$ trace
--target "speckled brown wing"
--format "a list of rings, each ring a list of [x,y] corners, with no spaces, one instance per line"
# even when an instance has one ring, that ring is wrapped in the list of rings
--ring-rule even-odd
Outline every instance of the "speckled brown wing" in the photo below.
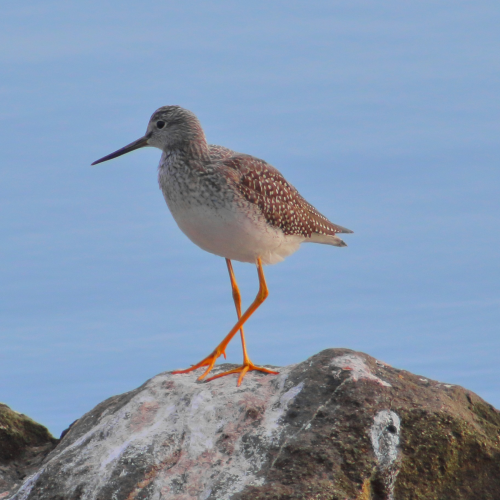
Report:
[[[238,173],[237,186],[241,194],[249,201],[259,207],[267,222],[274,227],[280,228],[287,235],[300,235],[310,239],[314,234],[333,236],[338,233],[353,233],[348,229],[334,224],[307,202],[290,183],[288,183],[279,171],[264,161],[249,155],[238,155],[223,159],[222,164]]]

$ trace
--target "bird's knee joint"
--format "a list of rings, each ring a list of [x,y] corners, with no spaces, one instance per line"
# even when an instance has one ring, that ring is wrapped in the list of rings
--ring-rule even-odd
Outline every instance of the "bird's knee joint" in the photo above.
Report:
[[[233,290],[233,299],[235,302],[240,303],[241,301],[241,296],[239,292],[235,290]]]

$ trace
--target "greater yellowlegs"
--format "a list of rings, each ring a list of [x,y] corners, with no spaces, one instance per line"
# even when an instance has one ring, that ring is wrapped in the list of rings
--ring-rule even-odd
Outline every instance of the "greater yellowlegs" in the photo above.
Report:
[[[246,348],[243,325],[269,295],[262,266],[279,262],[297,250],[302,242],[312,242],[342,247],[347,245],[336,235],[353,231],[332,223],[303,198],[279,171],[261,159],[222,147],[208,144],[199,121],[193,113],[179,106],[164,106],[153,113],[144,136],[128,145],[96,161],[92,165],[112,159],[142,147],[152,146],[162,150],[158,171],[159,184],[167,204],[180,229],[196,244],[207,251],[225,258],[230,277],[234,301],[238,317],[237,323],[210,355],[186,370],[179,370],[172,373],[186,373],[207,366],[199,381],[205,378],[236,333],[240,330],[244,361],[240,367],[211,377],[207,381],[233,373],[239,373],[238,386],[248,371],[256,370],[274,374],[278,372],[254,365],[249,359]],[[245,313],[241,315],[241,297],[230,260],[257,264],[259,291],[254,301]]]

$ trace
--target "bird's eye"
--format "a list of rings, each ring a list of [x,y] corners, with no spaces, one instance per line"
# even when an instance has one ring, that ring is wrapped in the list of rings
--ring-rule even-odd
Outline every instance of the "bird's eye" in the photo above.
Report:
[[[165,122],[160,120],[156,122],[156,125],[158,129],[162,129],[165,125]]]

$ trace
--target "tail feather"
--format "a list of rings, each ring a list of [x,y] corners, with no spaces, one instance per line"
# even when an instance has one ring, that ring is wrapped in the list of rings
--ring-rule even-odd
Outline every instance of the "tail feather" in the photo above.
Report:
[[[337,236],[333,234],[326,235],[326,234],[313,233],[309,241],[314,243],[325,244],[340,247],[346,247],[347,245],[342,239]]]

